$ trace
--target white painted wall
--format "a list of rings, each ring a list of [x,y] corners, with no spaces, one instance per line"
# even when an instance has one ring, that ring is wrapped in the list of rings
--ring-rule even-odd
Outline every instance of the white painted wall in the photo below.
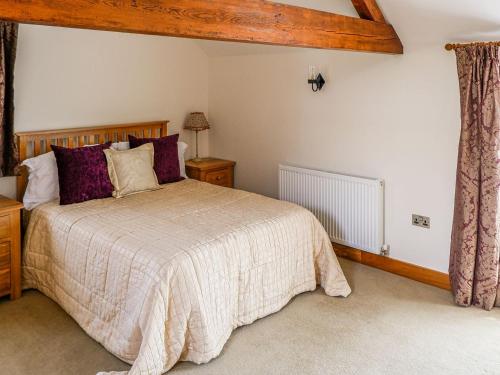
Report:
[[[391,245],[391,255],[396,258],[443,271],[447,269],[449,239],[452,213],[456,156],[459,127],[459,109],[453,57],[437,47],[410,52],[402,57],[315,51],[306,51],[289,54],[239,56],[212,59],[210,67],[210,119],[214,125],[211,131],[211,148],[216,155],[237,160],[236,181],[238,187],[274,197],[278,195],[278,163],[287,162],[307,167],[362,176],[383,178],[386,182],[386,242]],[[319,66],[327,81],[324,91],[315,95],[306,83],[308,67],[311,63]],[[410,226],[411,213],[431,216],[432,225],[430,231]]]
[[[185,116],[192,111],[208,111],[208,60],[205,52],[193,40],[118,33],[35,26],[21,25],[18,43],[18,51],[15,74],[15,131],[40,130],[166,119],[171,121],[170,134],[181,131]],[[0,178],[0,194],[15,197],[14,178]],[[204,156],[208,154],[208,134],[200,134],[200,149]],[[185,132],[180,136],[191,145],[194,151],[194,133]]]
[[[484,0],[479,8],[475,0],[454,0],[379,0],[379,4],[402,38],[406,50],[404,56],[263,47],[202,43],[210,55],[209,109],[213,128],[211,132],[211,150],[218,156],[237,160],[236,183],[238,187],[274,197],[278,196],[278,164],[288,162],[307,167],[356,175],[383,178],[386,182],[386,242],[390,244],[392,257],[441,271],[447,271],[453,206],[456,163],[460,124],[459,96],[454,54],[443,50],[444,42],[474,39],[495,39],[500,19],[499,2]],[[286,2],[335,12],[337,5],[343,14],[354,15],[354,8],[346,8],[347,1],[339,0],[335,2],[292,0]],[[314,94],[306,82],[309,64],[318,66],[326,78],[327,84],[322,92]],[[431,230],[421,229],[411,225],[411,213],[431,216]]]

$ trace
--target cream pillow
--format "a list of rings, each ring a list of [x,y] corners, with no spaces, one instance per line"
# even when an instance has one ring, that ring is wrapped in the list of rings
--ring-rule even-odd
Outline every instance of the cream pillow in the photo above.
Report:
[[[133,149],[123,151],[119,151],[111,149],[104,150],[106,156],[109,176],[115,190],[112,195],[117,198],[123,197],[127,195],[145,191],[155,190],[160,188],[156,175],[153,168],[154,162],[154,148],[152,142]]]

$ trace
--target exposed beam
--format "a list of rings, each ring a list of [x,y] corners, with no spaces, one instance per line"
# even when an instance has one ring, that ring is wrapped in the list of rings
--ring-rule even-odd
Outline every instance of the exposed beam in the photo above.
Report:
[[[352,0],[353,5],[361,18],[364,19],[373,21],[378,22],[386,23],[385,18],[381,10],[377,4],[376,0]]]
[[[388,24],[376,22],[262,0],[221,0],[215,1],[197,0],[6,0],[0,0],[0,19],[16,22],[57,26],[182,37],[317,48],[358,50],[371,52],[402,53],[403,47],[394,29]]]

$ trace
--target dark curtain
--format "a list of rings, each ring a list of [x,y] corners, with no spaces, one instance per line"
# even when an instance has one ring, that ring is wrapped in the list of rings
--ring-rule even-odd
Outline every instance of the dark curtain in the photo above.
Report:
[[[461,113],[462,123],[457,170],[455,201],[450,260],[450,279],[456,303],[463,306],[475,305],[489,310],[500,303],[498,296],[499,290],[500,219],[499,200],[500,176],[500,66],[499,60],[500,47],[492,45],[471,45],[456,49],[461,99]]]
[[[16,144],[14,136],[14,70],[16,55],[18,28],[18,24],[0,21],[0,169],[3,176],[15,175],[18,162],[18,157]]]

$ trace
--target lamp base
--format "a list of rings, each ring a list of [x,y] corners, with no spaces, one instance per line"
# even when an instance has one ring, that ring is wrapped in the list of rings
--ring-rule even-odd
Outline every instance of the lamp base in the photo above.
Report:
[[[193,163],[198,163],[204,161],[204,158],[196,157],[194,158],[193,158],[189,161],[195,162]]]

